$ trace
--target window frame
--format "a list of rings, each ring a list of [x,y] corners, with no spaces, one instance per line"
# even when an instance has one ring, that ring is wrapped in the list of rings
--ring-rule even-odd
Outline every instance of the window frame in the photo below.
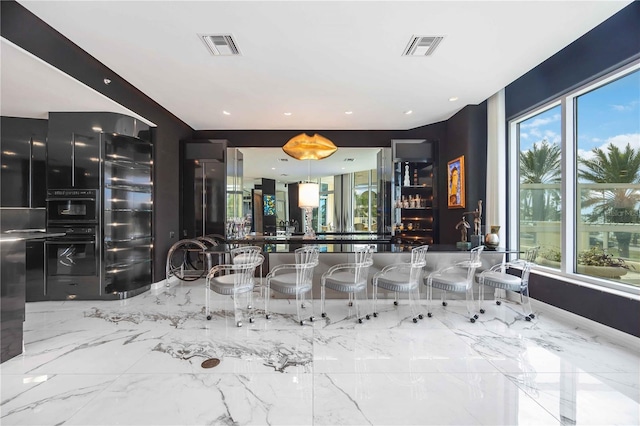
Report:
[[[577,259],[576,246],[577,220],[576,216],[577,200],[577,149],[576,104],[578,96],[597,89],[634,72],[640,70],[640,59],[616,68],[544,103],[512,119],[507,122],[507,146],[508,178],[514,185],[509,185],[508,194],[507,218],[510,229],[516,231],[509,233],[508,243],[510,247],[520,247],[520,176],[519,157],[520,153],[519,124],[545,111],[560,105],[561,119],[561,194],[562,198],[561,237],[562,262],[559,269],[536,265],[535,269],[542,271],[547,275],[563,277],[579,283],[629,294],[640,295],[640,287],[577,273]]]

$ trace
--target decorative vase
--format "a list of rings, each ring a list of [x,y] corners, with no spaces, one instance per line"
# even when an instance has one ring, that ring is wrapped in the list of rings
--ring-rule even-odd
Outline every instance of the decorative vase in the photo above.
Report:
[[[491,232],[485,235],[485,246],[489,249],[493,249],[497,248],[500,242],[498,233],[500,229],[500,226],[496,226],[492,225],[490,228]]]

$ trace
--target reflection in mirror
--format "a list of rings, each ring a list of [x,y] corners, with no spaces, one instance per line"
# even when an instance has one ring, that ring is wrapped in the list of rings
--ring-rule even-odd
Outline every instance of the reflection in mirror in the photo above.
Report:
[[[260,188],[263,178],[276,180],[276,208],[277,232],[284,233],[291,231],[302,234],[302,216],[295,200],[291,199],[292,193],[296,193],[297,183],[309,181],[318,183],[320,188],[320,206],[313,211],[313,223],[316,233],[345,232],[384,233],[390,221],[387,217],[391,207],[383,205],[390,199],[383,194],[389,189],[390,148],[340,148],[332,157],[314,161],[300,161],[287,156],[280,148],[228,148],[228,164],[227,199],[227,220],[234,217],[250,217],[253,224],[252,231],[259,232],[259,221],[255,214],[253,194]],[[242,170],[237,168],[238,157],[242,162]],[[239,185],[242,185],[242,202],[240,196]]]

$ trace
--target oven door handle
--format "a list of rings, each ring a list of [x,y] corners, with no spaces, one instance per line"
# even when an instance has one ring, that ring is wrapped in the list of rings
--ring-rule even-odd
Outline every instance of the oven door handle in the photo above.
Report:
[[[86,197],[82,198],[47,198],[46,201],[96,201],[96,198]]]
[[[58,244],[81,244],[94,243],[97,241],[96,238],[91,237],[93,238],[82,240],[76,240],[54,239],[45,241],[45,244],[51,244],[49,245]]]

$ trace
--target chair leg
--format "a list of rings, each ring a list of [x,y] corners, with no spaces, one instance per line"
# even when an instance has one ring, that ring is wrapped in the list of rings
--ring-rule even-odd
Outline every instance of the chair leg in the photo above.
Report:
[[[325,302],[325,293],[326,291],[325,286],[325,282],[326,281],[322,280],[321,285],[321,315],[324,319],[326,317]]]
[[[352,292],[354,293],[349,293],[352,298],[353,302],[355,305],[356,316],[356,320],[358,323],[362,323],[363,319],[360,315],[360,304],[358,300],[358,293],[361,293],[359,292]]]
[[[484,296],[485,290],[484,279],[482,278],[480,279],[479,288],[479,299],[478,303],[479,307],[479,313],[484,315],[485,311],[483,308]]]
[[[364,290],[364,295],[365,309],[366,309],[365,313],[365,317],[368,321],[370,319],[371,305],[371,303],[368,296],[368,288],[366,284],[365,285]]]
[[[296,292],[296,307],[297,317],[298,321],[301,326],[305,324],[302,318],[301,311],[304,301],[304,295],[299,293],[300,292]]]
[[[377,317],[378,315],[377,308],[378,288],[378,282],[377,278],[374,278],[372,282],[373,290],[373,317]]]
[[[423,319],[423,315],[418,312],[417,306],[417,302],[420,298],[419,288],[416,284],[416,287],[408,292],[409,303],[413,318],[412,318],[414,323],[418,323],[418,319]]]
[[[396,290],[396,292],[394,292],[394,306],[398,306],[399,304],[399,294]]]
[[[253,311],[254,307],[253,302],[253,289],[252,289],[247,292],[248,293],[247,310],[248,310],[247,314],[249,322],[252,323],[254,322]]]
[[[306,305],[304,306],[309,306],[310,308],[307,312],[310,323],[311,322],[315,321],[314,310],[314,305],[313,300],[312,289],[311,287],[308,291],[308,301]],[[306,293],[302,294],[305,298],[306,301]]]
[[[210,308],[210,291],[211,293],[210,285],[210,281],[207,277],[206,281],[205,294],[205,311],[206,319],[209,320],[212,318]]]
[[[429,278],[427,281],[427,316],[431,318],[432,316],[432,303],[433,301],[432,297],[433,289],[432,284],[432,280]]]
[[[270,320],[271,316],[269,313],[269,309],[270,293],[271,295],[270,288],[270,282],[268,278],[264,289],[265,311],[265,318]]]
[[[466,303],[469,321],[473,323],[479,318],[475,311],[473,293],[473,286],[471,286],[467,289],[466,294]]]
[[[238,299],[240,295],[236,293],[231,296],[231,297],[233,301],[233,306],[234,320],[236,324],[237,327],[241,327],[243,325],[242,320],[242,316],[240,312],[239,311],[239,303]]]
[[[535,316],[532,310],[531,306],[529,293],[528,286],[521,290],[521,297],[525,296],[526,298],[526,304],[523,304],[523,309],[525,317],[526,320],[529,321],[535,318]],[[526,305],[527,310],[524,309],[525,305]],[[527,315],[527,311],[529,312]]]

